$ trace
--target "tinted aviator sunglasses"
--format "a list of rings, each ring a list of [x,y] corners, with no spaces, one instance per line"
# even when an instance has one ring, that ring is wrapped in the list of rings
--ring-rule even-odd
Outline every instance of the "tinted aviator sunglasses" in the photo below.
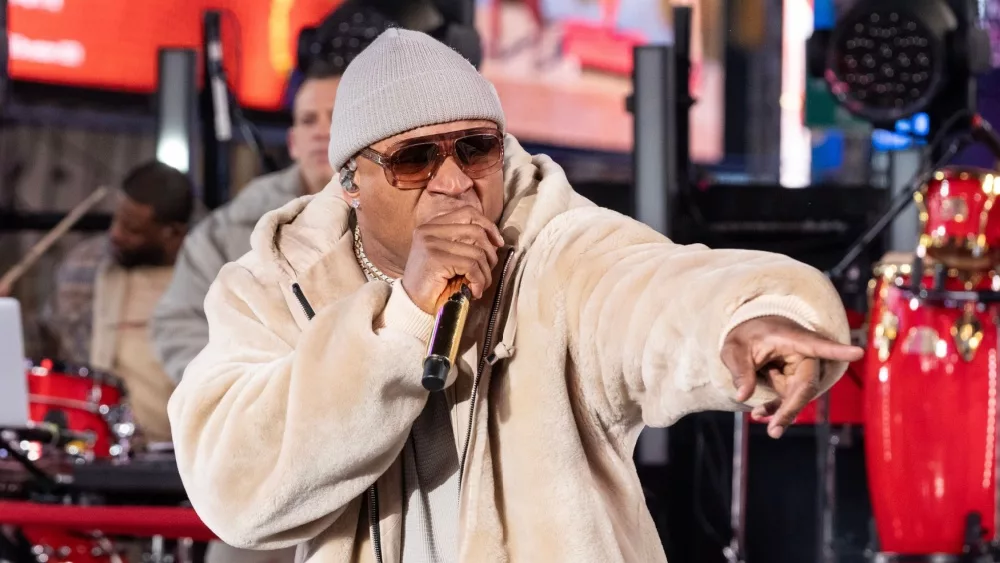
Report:
[[[500,169],[503,163],[503,137],[498,129],[485,127],[407,139],[392,146],[383,153],[370,148],[363,148],[359,154],[383,168],[387,182],[400,189],[423,188],[434,176],[447,158],[452,157],[465,174],[472,179],[482,178]]]

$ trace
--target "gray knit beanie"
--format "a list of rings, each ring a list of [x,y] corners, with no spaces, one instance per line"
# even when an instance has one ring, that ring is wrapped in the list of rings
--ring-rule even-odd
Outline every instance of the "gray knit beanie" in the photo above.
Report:
[[[505,129],[505,117],[495,88],[470,63],[454,50],[426,34],[409,30],[392,28],[382,33],[348,65],[339,84],[331,125],[331,139],[328,154],[330,163],[336,171],[362,149],[386,138],[423,126],[462,120],[487,120],[495,122],[503,133]]]

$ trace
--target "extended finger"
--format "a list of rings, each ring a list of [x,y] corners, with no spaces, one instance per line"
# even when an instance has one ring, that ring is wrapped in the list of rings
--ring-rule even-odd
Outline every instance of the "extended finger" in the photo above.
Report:
[[[756,383],[756,367],[749,350],[742,346],[736,345],[727,345],[722,350],[721,359],[731,374],[737,391],[736,400],[741,403],[746,401],[752,396]]]
[[[794,374],[788,378],[788,384],[780,406],[768,425],[768,434],[773,438],[779,438],[783,433],[785,428],[793,423],[799,413],[817,394],[819,388],[820,362],[815,359],[806,359],[798,364]]]
[[[492,243],[496,246],[503,246],[504,242],[499,229],[496,224],[489,220],[477,209],[471,206],[465,206],[441,215],[429,221],[428,224],[463,224],[478,225],[486,231]]]
[[[816,333],[804,329],[787,336],[791,341],[793,351],[806,357],[823,359],[844,362],[853,362],[861,359],[865,351],[860,347],[842,344],[826,338]]]

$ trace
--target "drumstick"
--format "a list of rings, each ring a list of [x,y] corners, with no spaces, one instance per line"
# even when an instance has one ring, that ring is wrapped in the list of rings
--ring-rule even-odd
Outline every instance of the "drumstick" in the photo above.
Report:
[[[0,281],[0,295],[8,294],[14,283],[27,272],[42,255],[56,242],[71,229],[73,225],[81,219],[83,215],[103,199],[109,193],[109,187],[101,186],[67,213],[63,219],[37,243],[31,247],[24,257],[4,274]]]

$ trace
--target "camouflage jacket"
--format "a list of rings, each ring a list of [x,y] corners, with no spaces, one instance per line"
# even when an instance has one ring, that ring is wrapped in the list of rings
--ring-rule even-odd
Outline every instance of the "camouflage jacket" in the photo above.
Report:
[[[110,370],[114,359],[114,330],[95,330],[95,327],[114,325],[120,315],[127,273],[112,260],[109,240],[105,234],[82,241],[71,250],[57,269],[52,294],[41,312],[40,321],[44,329],[54,342],[55,354],[59,360],[90,365],[94,368]]]

